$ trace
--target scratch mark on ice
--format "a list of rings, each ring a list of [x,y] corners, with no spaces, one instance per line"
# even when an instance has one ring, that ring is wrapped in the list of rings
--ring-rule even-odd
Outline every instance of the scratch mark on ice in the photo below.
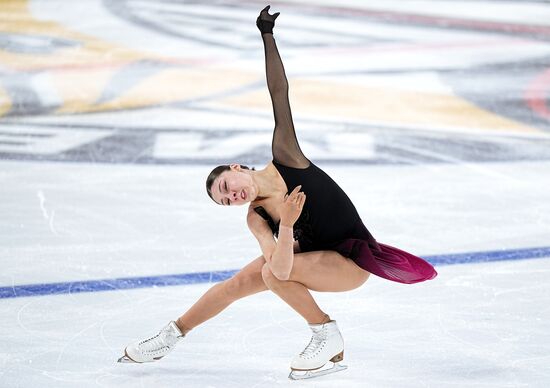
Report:
[[[51,231],[53,233],[56,235],[59,235],[54,226],[54,220],[55,212],[56,211],[52,210],[50,215],[48,215],[48,212],[46,208],[45,203],[46,201],[45,196],[42,190],[38,190],[37,195],[44,219],[48,220],[48,224]]]

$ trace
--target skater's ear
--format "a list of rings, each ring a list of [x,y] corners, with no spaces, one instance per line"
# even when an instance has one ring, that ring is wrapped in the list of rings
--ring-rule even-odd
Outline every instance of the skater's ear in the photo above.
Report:
[[[230,169],[236,171],[248,170],[252,170],[255,171],[255,169],[254,167],[250,168],[247,166],[235,163],[230,165]]]

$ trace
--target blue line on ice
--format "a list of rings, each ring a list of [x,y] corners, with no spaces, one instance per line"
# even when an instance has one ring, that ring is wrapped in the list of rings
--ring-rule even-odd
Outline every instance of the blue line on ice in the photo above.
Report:
[[[0,287],[0,299],[61,294],[68,294],[141,288],[172,286],[216,282],[224,280],[235,274],[238,270],[224,270],[208,272],[177,274],[141,277],[134,277],[68,282],[22,285],[16,285],[9,287]],[[550,257],[550,247],[540,247],[521,249],[465,253],[429,256],[421,256],[436,266],[444,265],[487,262],[509,260],[517,260]]]

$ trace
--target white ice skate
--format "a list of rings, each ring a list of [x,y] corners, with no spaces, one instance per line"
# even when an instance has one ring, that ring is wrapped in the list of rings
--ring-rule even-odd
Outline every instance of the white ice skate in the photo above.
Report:
[[[291,371],[289,378],[295,380],[313,378],[347,369],[347,367],[338,363],[343,360],[344,345],[342,337],[334,320],[324,324],[313,324],[309,325],[313,333],[310,343],[306,347],[301,353],[294,357],[291,364]],[[320,369],[330,361],[334,365],[327,369]]]
[[[140,363],[157,361],[173,350],[175,346],[184,336],[174,321],[172,321],[166,326],[155,336],[145,340],[133,343],[126,347],[125,351],[125,355],[120,358],[117,362],[126,363]]]

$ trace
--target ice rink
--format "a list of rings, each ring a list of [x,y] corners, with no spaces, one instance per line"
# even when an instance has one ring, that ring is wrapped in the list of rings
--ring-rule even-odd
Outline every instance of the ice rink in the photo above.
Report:
[[[423,284],[403,285],[372,276],[361,288],[345,293],[313,293],[321,307],[337,320],[345,341],[345,371],[307,381],[288,380],[290,360],[307,345],[311,335],[305,321],[271,291],[235,302],[226,311],[192,331],[171,355],[154,364],[116,364],[128,342],[150,336],[187,310],[213,283],[227,278],[262,253],[246,224],[246,207],[219,207],[205,193],[204,180],[214,166],[234,162],[262,168],[271,160],[272,111],[265,81],[262,41],[254,23],[265,3],[256,1],[96,0],[8,1],[0,2],[0,387],[436,387],[550,387],[550,142],[550,3],[543,1],[388,1],[328,0],[271,2],[273,12],[281,12],[274,32],[290,83],[290,99],[299,140],[305,154],[344,188],[376,240],[410,251],[434,263],[440,276]]]

